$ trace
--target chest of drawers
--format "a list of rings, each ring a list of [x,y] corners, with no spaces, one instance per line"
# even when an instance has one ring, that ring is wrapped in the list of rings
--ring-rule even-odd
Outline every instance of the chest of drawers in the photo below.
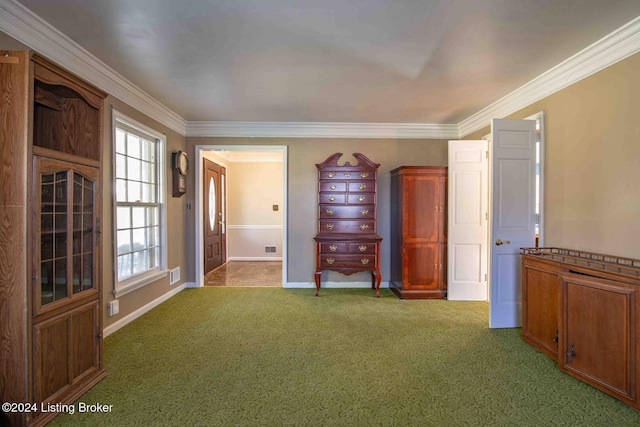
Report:
[[[316,165],[318,172],[318,233],[315,237],[316,245],[316,267],[315,276],[316,296],[319,295],[322,271],[327,270],[335,271],[347,275],[363,271],[370,271],[372,275],[372,285],[378,297],[381,278],[379,267],[380,243],[382,239],[376,233],[376,182],[378,165],[359,153],[352,154],[358,163],[354,166],[347,162],[340,166],[337,162],[343,153],[335,153],[323,162]]]

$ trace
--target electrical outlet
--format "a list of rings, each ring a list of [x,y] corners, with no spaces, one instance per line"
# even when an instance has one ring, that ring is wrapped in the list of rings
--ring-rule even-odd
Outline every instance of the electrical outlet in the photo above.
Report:
[[[276,246],[265,246],[265,253],[275,253],[276,251]]]

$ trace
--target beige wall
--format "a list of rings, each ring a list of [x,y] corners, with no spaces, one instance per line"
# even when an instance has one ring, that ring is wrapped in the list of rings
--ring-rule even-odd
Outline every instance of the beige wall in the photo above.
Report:
[[[228,204],[227,227],[228,259],[282,258],[283,194],[283,162],[231,162],[227,170],[227,200]],[[276,246],[276,253],[265,253],[264,246]],[[278,211],[273,211],[273,205],[278,205]]]
[[[159,298],[185,282],[186,260],[184,250],[185,230],[185,198],[172,198],[171,152],[184,149],[185,138],[167,127],[155,121],[112,96],[108,96],[105,103],[104,120],[103,164],[103,202],[102,227],[104,231],[102,243],[103,258],[103,286],[104,304],[103,308],[104,328],[108,326]],[[165,157],[165,171],[167,218],[167,234],[170,238],[167,248],[167,269],[181,267],[181,281],[170,286],[168,276],[118,298],[120,307],[120,314],[107,318],[106,304],[115,299],[112,293],[114,286],[114,246],[115,237],[113,233],[113,189],[112,119],[111,108],[166,136]]]
[[[194,157],[196,145],[286,145],[288,149],[288,209],[287,238],[288,254],[283,255],[288,259],[287,280],[291,283],[311,283],[313,279],[315,250],[313,238],[317,230],[317,171],[315,164],[323,161],[334,152],[344,152],[343,160],[350,159],[353,165],[352,153],[358,152],[381,164],[378,176],[378,234],[383,237],[381,258],[382,262],[381,269],[384,281],[388,280],[389,272],[389,236],[390,208],[389,204],[390,178],[389,171],[401,165],[447,165],[447,141],[443,140],[346,139],[249,138],[199,138],[191,137],[186,139],[186,151]],[[187,225],[187,249],[186,258],[191,260],[195,256],[193,246],[195,216],[188,212]],[[348,277],[332,272],[328,277],[332,281],[364,281],[371,280],[367,272]],[[193,182],[189,182],[187,200],[193,202]],[[187,281],[195,281],[195,275],[192,269]]]
[[[276,204],[282,207],[283,197],[283,164],[272,162],[234,162],[229,165],[228,172],[228,225],[282,225],[282,211],[272,211],[272,205]]]
[[[545,246],[569,248],[635,258],[640,257],[640,55],[637,54],[513,114],[508,117],[521,119],[541,111],[545,113],[546,138],[544,219],[545,223]],[[464,138],[478,139],[490,131],[488,127]]]

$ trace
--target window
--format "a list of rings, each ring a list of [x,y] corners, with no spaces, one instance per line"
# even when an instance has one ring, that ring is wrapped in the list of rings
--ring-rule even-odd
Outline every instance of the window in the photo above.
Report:
[[[116,262],[115,293],[117,297],[154,281],[166,274],[165,265],[164,235],[165,225],[164,187],[162,179],[162,173],[164,161],[164,136],[157,133],[119,114],[114,111],[114,157],[115,187],[114,198],[115,258]]]

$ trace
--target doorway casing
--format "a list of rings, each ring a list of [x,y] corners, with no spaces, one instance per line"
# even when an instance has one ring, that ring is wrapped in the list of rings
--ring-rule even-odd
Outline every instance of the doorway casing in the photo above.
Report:
[[[287,191],[287,175],[288,171],[287,160],[287,146],[264,145],[195,145],[195,155],[196,159],[195,166],[195,253],[195,287],[204,287],[204,274],[203,255],[204,251],[203,230],[203,221],[204,221],[202,209],[203,203],[202,195],[203,187],[203,152],[208,151],[251,151],[280,152],[282,156],[283,178],[282,186],[283,190],[283,201],[282,212],[283,216],[282,237],[282,283],[284,287],[287,282],[287,226],[288,222]]]

